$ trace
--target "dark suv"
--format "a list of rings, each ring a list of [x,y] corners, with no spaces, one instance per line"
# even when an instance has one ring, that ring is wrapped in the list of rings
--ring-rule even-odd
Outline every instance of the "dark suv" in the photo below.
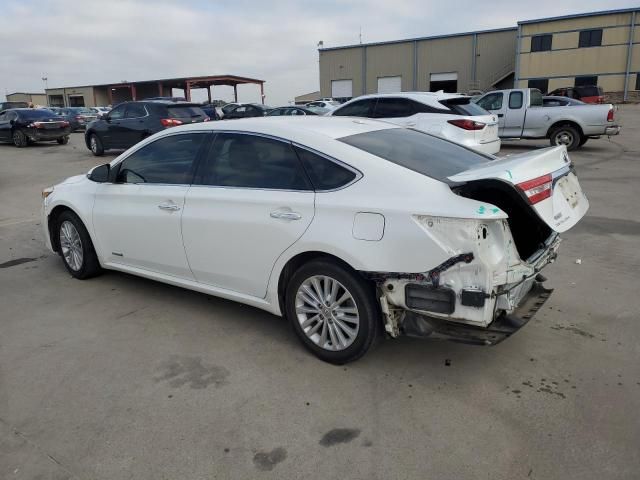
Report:
[[[209,121],[209,117],[205,113],[197,104],[167,100],[125,102],[114,107],[110,112],[87,125],[85,135],[85,143],[95,156],[99,156],[109,149],[125,149],[134,145],[143,139],[163,129],[184,124]]]

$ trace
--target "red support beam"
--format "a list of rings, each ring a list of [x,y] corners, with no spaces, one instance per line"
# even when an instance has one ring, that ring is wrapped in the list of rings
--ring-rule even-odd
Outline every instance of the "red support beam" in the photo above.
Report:
[[[186,101],[191,101],[191,83],[188,81],[186,81],[185,95]]]
[[[157,82],[158,88],[159,96],[163,96],[163,87],[162,82]]]
[[[261,99],[263,106],[265,103],[264,86],[264,85],[261,81],[260,85]]]
[[[210,104],[211,104],[212,96],[211,91],[211,87],[209,86],[207,86],[208,102]]]
[[[113,90],[111,86],[109,86],[107,87],[108,93],[109,105],[112,106],[113,104]]]
[[[134,84],[130,85],[131,96],[133,101],[136,101],[136,89]]]
[[[234,91],[234,102],[238,102],[237,88],[237,84],[235,84],[233,85]]]

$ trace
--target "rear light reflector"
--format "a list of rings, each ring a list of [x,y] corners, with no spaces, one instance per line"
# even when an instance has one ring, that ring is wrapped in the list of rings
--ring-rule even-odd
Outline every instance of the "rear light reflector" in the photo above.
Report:
[[[551,196],[552,191],[553,181],[551,174],[549,174],[517,184],[517,186],[527,197],[530,203],[533,205]]]
[[[448,123],[465,130],[482,130],[487,125],[484,123],[475,121],[467,119],[457,119],[455,120],[449,120]]]
[[[183,124],[183,122],[177,119],[169,118],[165,118],[160,120],[161,124],[165,127],[169,127],[178,126]]]
[[[615,108],[611,107],[608,112],[607,117],[607,121],[609,122],[613,122],[614,120],[614,109]]]

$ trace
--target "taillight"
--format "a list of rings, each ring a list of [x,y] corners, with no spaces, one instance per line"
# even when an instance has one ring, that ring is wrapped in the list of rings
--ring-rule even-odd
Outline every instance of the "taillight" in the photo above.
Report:
[[[161,124],[165,127],[170,127],[182,125],[183,122],[177,119],[170,118],[160,119]]]
[[[41,122],[33,122],[29,124],[28,127],[33,128],[43,128],[43,126]]]
[[[549,174],[517,184],[517,187],[525,194],[532,205],[550,197],[552,192],[552,184],[553,182],[551,174]]]
[[[67,121],[63,121],[62,124],[63,127],[65,127],[69,126],[69,122]]]
[[[611,107],[608,112],[607,117],[607,121],[609,122],[613,122],[614,120],[614,109],[615,108]]]
[[[449,120],[448,123],[465,130],[481,130],[487,125],[484,123],[475,121],[467,119],[457,119],[455,120]]]

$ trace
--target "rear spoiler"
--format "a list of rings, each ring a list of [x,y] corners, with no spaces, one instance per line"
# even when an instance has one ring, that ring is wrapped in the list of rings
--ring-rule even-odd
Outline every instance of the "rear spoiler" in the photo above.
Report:
[[[467,96],[461,96],[459,97],[454,97],[446,99],[440,100],[439,101],[440,103],[448,106],[449,105],[465,105],[470,103],[471,101],[471,97]]]

